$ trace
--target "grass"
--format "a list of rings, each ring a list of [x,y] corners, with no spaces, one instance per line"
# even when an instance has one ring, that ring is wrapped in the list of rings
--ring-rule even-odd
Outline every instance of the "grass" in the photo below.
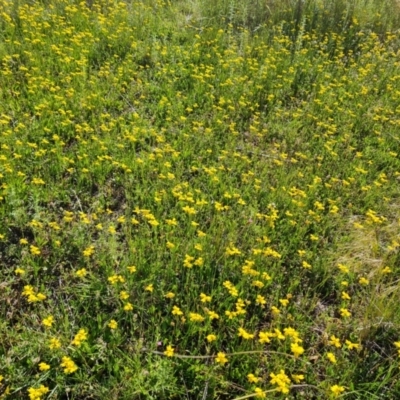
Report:
[[[400,396],[399,205],[400,76],[398,70],[400,11],[397,1],[240,1],[218,2],[206,0],[58,1],[0,1],[0,397],[9,399],[233,399],[258,398],[293,399],[392,399]]]

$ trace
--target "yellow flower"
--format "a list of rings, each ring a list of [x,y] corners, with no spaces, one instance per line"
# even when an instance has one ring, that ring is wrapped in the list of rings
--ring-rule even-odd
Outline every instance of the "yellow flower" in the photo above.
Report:
[[[39,363],[39,370],[42,371],[46,371],[50,369],[50,365],[44,362],[40,362],[42,363]]]
[[[346,266],[342,264],[338,264],[338,268],[339,268],[341,272],[346,273],[350,272],[349,271],[349,267]]]
[[[270,332],[259,332],[259,342],[262,343],[270,343],[270,338],[275,336],[275,334]]]
[[[242,254],[241,251],[237,248],[233,246],[229,246],[231,247],[227,247],[225,253],[227,255],[238,255]]]
[[[109,277],[108,278],[108,282],[109,282],[113,285],[117,284],[118,283],[123,283],[125,282],[125,278],[123,276],[119,275],[113,275]]]
[[[266,393],[261,388],[257,387],[254,389],[255,395],[255,397],[258,398],[266,398]]]
[[[274,330],[275,334],[275,337],[279,340],[284,340],[285,338],[285,337],[279,329],[275,328]]]
[[[19,243],[24,245],[28,244],[28,240],[24,238],[21,238],[19,242]]]
[[[80,329],[76,335],[75,336],[71,343],[73,345],[75,345],[79,347],[82,343],[83,341],[87,340],[88,334],[86,329]]]
[[[75,272],[75,274],[77,277],[82,277],[86,276],[87,272],[88,271],[84,268],[80,269]]]
[[[238,336],[243,338],[244,339],[249,340],[247,339],[252,339],[254,338],[254,334],[248,333],[245,329],[241,328],[239,328],[238,331]]]
[[[219,319],[219,315],[216,312],[212,311],[208,311],[208,313],[210,320],[217,319]]]
[[[261,295],[257,295],[256,302],[256,304],[258,304],[262,306],[264,306],[266,304],[266,300],[264,296]]]
[[[83,255],[86,257],[89,257],[94,254],[95,250],[94,246],[92,245],[88,247],[83,251]]]
[[[344,393],[345,388],[342,386],[336,385],[334,385],[330,387],[331,392],[336,396],[339,396],[343,391]]]
[[[113,319],[108,323],[108,327],[112,330],[113,330],[117,329],[118,325],[118,323],[114,320]]]
[[[341,308],[340,311],[341,316],[345,318],[347,318],[351,316],[351,312],[348,310],[344,308]]]
[[[219,351],[215,359],[216,362],[223,365],[228,362],[228,360],[225,354],[226,353],[220,352]]]
[[[168,249],[169,248],[170,249],[175,248],[175,244],[174,244],[171,242],[167,241],[166,245]]]
[[[171,299],[175,297],[175,294],[172,292],[168,292],[164,297]]]
[[[208,334],[206,338],[208,342],[211,342],[216,340],[217,339],[216,335],[212,334]]]
[[[332,352],[329,352],[325,355],[327,355],[327,357],[331,363],[336,364],[337,362],[337,360],[335,356]]]
[[[14,274],[21,275],[25,274],[25,270],[20,268],[16,268],[14,272],[16,273]]]
[[[278,387],[278,391],[279,391],[285,394],[289,393],[290,378],[286,375],[284,370],[279,370],[281,371],[277,374],[272,373],[270,374],[271,380],[270,379],[271,384],[276,384]]]
[[[365,286],[369,284],[369,280],[364,277],[362,277],[359,279],[359,283],[362,285],[366,285]]]
[[[192,268],[193,266],[193,262],[195,259],[195,257],[191,256],[187,254],[186,253],[183,265],[188,268]]]
[[[71,374],[79,369],[78,368],[78,367],[70,357],[65,356],[62,358],[62,362],[60,365],[63,369],[64,367],[64,373],[67,374]]]
[[[129,293],[126,291],[121,291],[119,295],[119,298],[122,300],[127,300],[129,297]]]
[[[49,342],[49,348],[52,349],[57,349],[61,347],[61,343],[59,339],[57,338],[51,338]]]
[[[190,215],[196,214],[196,210],[193,207],[187,206],[183,207],[182,206],[182,210],[188,214],[189,215]]]
[[[298,384],[299,383],[304,380],[304,375],[302,374],[295,374],[291,376],[293,377],[292,378],[294,382]]]
[[[132,273],[136,272],[136,267],[134,266],[128,266],[127,268],[130,273]]]
[[[271,310],[272,314],[275,316],[279,315],[280,313],[280,311],[277,307],[273,306],[272,305]]]
[[[197,313],[189,313],[189,320],[195,322],[202,322],[204,321],[204,317]]]
[[[204,263],[204,259],[201,257],[200,257],[194,261],[194,265],[198,266],[202,266]]]
[[[284,307],[287,307],[288,303],[289,305],[289,300],[287,299],[281,299],[279,300],[280,304]]]
[[[30,251],[32,255],[40,255],[41,253],[40,249],[37,247],[33,245],[30,246]]]
[[[284,328],[284,336],[292,338],[295,343],[298,343],[302,341],[299,336],[299,334],[294,328],[288,327],[289,328]]]
[[[36,301],[42,301],[46,299],[47,297],[47,296],[41,293],[37,293],[36,297]],[[29,302],[29,299],[28,300]]]
[[[295,357],[297,357],[304,353],[304,348],[300,346],[296,343],[292,343],[291,346],[291,350]]]
[[[43,319],[42,324],[47,327],[51,327],[54,321],[54,317],[52,316],[48,316],[47,318]]]
[[[360,344],[356,343],[352,343],[351,341],[347,340],[346,339],[345,343],[347,346],[349,350],[355,349],[359,349],[360,348]]]
[[[36,178],[35,176],[32,180],[32,184],[37,185],[43,185],[46,183],[40,178]]]
[[[342,292],[342,296],[341,296],[343,300],[350,300],[351,298],[347,292],[343,291]]]
[[[329,345],[332,345],[338,348],[342,347],[341,346],[340,340],[335,335],[331,335],[330,340],[328,342]]]
[[[212,299],[212,297],[210,296],[205,295],[207,294],[201,293],[200,296],[201,302],[206,303],[211,301]]]
[[[173,315],[177,315],[178,316],[183,315],[183,313],[180,309],[179,307],[175,306],[173,306],[172,313]]]
[[[174,354],[174,348],[170,345],[169,344],[164,352],[164,356],[165,355],[168,357],[172,357]]]
[[[250,383],[256,383],[261,379],[257,377],[253,374],[251,373],[247,375],[247,378]]]
[[[37,388],[29,388],[28,391],[29,399],[32,400],[41,400],[42,396],[49,392],[49,388],[44,386],[45,385],[41,385]]]
[[[123,309],[126,311],[130,311],[133,310],[133,305],[129,302],[128,302],[124,305]]]

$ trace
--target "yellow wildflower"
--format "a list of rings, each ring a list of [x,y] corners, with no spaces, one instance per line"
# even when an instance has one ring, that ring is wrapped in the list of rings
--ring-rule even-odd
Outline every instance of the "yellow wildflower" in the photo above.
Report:
[[[174,348],[170,345],[169,344],[164,352],[164,354],[168,357],[172,357],[174,354]]]
[[[228,362],[228,360],[225,354],[226,353],[220,352],[219,351],[215,359],[216,362],[223,365]]]
[[[291,346],[291,350],[295,357],[299,357],[300,355],[304,353],[304,348],[300,346],[296,343],[292,343]]]
[[[332,352],[329,352],[325,355],[327,355],[327,357],[331,363],[336,364],[337,362],[337,360],[335,356]]]
[[[256,383],[261,379],[257,377],[253,374],[251,373],[247,375],[247,378],[250,383]]]
[[[113,319],[108,323],[108,327],[112,330],[113,330],[117,329],[118,325],[118,323]]]
[[[45,318],[44,318],[42,322],[43,325],[47,327],[51,327],[54,321],[54,317],[53,316],[49,316]]]
[[[80,269],[75,272],[75,274],[77,277],[82,277],[86,276],[87,272],[88,271],[84,268]]]
[[[341,316],[345,318],[347,318],[351,316],[351,312],[345,308],[341,308],[340,311]]]
[[[257,387],[254,389],[255,395],[255,397],[258,398],[266,398],[266,393],[261,388]]]
[[[331,335],[330,340],[328,342],[329,345],[332,345],[338,348],[342,347],[341,346],[340,340],[335,335]]]
[[[62,358],[62,362],[60,365],[63,369],[64,367],[64,373],[67,374],[71,374],[76,371],[78,370],[78,368],[77,366],[71,358],[67,356],[65,356]]]
[[[355,349],[359,349],[360,348],[360,344],[356,343],[352,343],[350,340],[346,340],[345,343],[347,346],[349,350]]]
[[[88,334],[86,329],[80,329],[72,341],[71,344],[79,347],[82,343],[83,341],[87,340]]]
[[[210,296],[205,295],[207,294],[202,293],[201,292],[200,297],[201,302],[206,303],[211,301],[212,299],[212,297]]]
[[[30,400],[41,400],[42,396],[49,392],[49,388],[44,386],[45,385],[41,385],[37,388],[29,388],[28,391],[28,395]]]
[[[217,339],[216,335],[212,334],[208,334],[206,338],[208,342],[211,342],[216,340]]]
[[[57,349],[61,347],[61,343],[59,339],[57,338],[51,338],[49,342],[49,348],[52,349]]]
[[[180,309],[179,307],[175,306],[173,306],[172,313],[173,315],[177,315],[178,316],[183,315],[183,313]]]
[[[44,362],[40,362],[42,363],[39,363],[39,370],[42,371],[46,371],[50,369],[50,365]]]
[[[202,322],[204,321],[204,317],[197,313],[189,313],[189,320],[195,322]]]
[[[339,396],[343,391],[344,393],[345,388],[342,386],[336,385],[334,385],[330,387],[330,389],[334,396]]]

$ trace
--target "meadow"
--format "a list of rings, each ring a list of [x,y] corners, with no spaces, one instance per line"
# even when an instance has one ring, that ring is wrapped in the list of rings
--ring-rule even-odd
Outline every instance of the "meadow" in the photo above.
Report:
[[[400,399],[400,3],[395,0],[120,0],[0,0],[0,399],[127,399],[237,400],[242,399]]]

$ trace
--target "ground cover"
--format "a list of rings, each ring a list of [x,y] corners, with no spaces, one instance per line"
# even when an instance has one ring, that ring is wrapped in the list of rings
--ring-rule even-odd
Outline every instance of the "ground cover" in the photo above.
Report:
[[[0,1],[0,399],[233,399],[256,398],[295,399],[392,399],[400,397],[400,294],[399,290],[400,204],[400,132],[399,3],[367,1],[220,2],[200,1]]]

